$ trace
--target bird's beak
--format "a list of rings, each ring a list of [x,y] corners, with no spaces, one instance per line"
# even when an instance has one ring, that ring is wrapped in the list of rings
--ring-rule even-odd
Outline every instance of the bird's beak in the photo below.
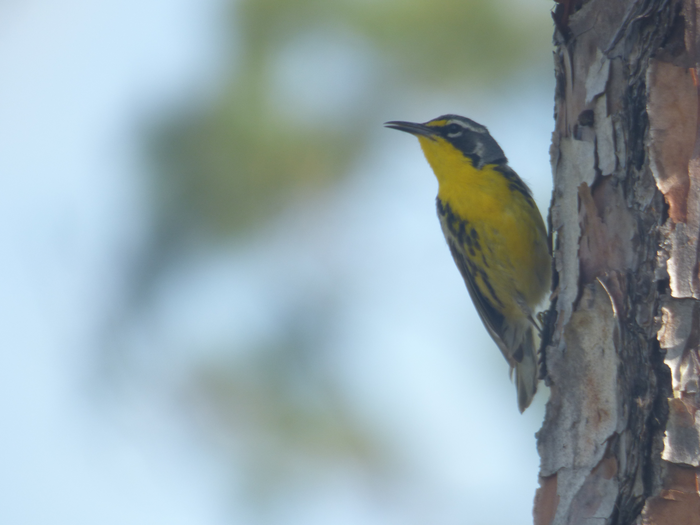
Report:
[[[402,131],[416,135],[420,135],[425,136],[431,138],[436,134],[435,130],[423,124],[401,121],[389,121],[384,124],[386,127]]]

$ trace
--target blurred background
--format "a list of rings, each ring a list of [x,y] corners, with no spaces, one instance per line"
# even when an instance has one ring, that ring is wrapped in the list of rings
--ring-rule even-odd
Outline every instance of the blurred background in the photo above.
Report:
[[[443,239],[433,206],[437,185],[414,137],[381,127],[386,120],[425,121],[444,113],[460,113],[488,126],[547,214],[551,181],[548,155],[553,103],[550,2],[541,0],[170,0],[5,0],[0,6],[0,396],[0,524],[529,524],[538,468],[534,434],[542,421],[546,392],[520,417],[506,364],[481,325]]]

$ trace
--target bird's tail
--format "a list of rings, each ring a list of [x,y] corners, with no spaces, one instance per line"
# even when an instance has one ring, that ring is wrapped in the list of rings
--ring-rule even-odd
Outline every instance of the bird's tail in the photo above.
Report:
[[[515,380],[517,392],[518,406],[521,413],[529,406],[536,392],[538,380],[537,348],[535,346],[534,326],[529,326],[525,333],[520,346],[514,357],[516,361],[514,366],[515,372]]]

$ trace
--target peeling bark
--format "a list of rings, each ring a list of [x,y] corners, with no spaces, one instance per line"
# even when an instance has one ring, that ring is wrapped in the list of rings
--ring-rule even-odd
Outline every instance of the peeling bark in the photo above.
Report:
[[[540,487],[535,498],[535,524],[700,524],[700,496],[697,489],[700,472],[700,261],[700,156],[698,86],[699,11],[694,0],[560,0],[554,13],[555,24],[556,122],[551,151],[554,185],[550,218],[554,261],[553,304],[546,316],[543,374],[552,391],[544,423],[538,434],[538,448],[541,458]]]

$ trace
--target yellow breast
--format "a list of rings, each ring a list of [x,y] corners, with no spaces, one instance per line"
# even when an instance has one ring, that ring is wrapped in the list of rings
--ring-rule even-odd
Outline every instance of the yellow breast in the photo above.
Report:
[[[538,209],[519,180],[521,190],[514,189],[514,184],[494,164],[477,169],[471,160],[441,137],[419,137],[423,151],[439,182],[438,199],[448,204],[457,217],[468,222],[476,231],[481,241],[482,252],[477,258],[471,257],[488,275],[493,290],[481,290],[486,297],[497,295],[502,307],[502,314],[509,318],[526,317],[543,298],[549,287],[551,269],[544,223]]]

